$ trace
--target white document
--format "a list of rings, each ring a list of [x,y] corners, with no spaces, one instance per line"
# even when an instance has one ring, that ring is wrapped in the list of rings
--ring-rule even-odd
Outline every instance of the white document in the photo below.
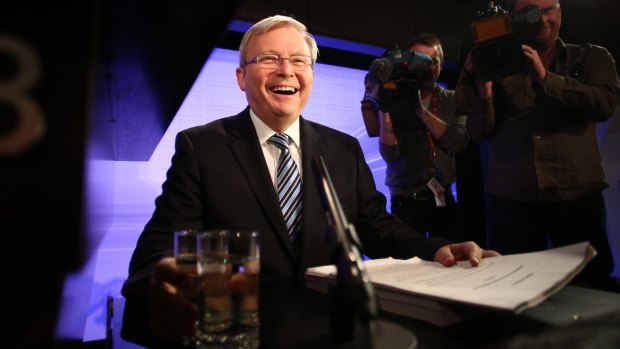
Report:
[[[502,256],[483,259],[478,267],[471,267],[468,261],[462,261],[451,267],[445,267],[437,262],[429,262],[416,258],[401,260],[389,258],[365,261],[366,268],[377,294],[379,305],[382,309],[443,325],[439,319],[425,319],[419,314],[408,314],[396,304],[390,309],[382,307],[382,303],[400,302],[401,306],[405,305],[421,307],[437,313],[450,311],[445,305],[451,303],[459,303],[488,308],[505,310],[518,313],[541,302],[565,286],[597,253],[589,243],[584,242],[568,246],[537,252]],[[307,286],[327,293],[329,284],[335,282],[336,268],[332,265],[311,268],[306,271]]]

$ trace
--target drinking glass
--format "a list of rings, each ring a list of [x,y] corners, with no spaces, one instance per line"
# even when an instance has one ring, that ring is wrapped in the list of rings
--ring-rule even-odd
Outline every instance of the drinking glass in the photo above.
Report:
[[[202,232],[197,236],[198,256],[198,269],[202,285],[201,292],[203,303],[200,310],[202,315],[199,326],[199,331],[203,348],[259,348],[258,288],[260,267],[260,234],[256,231],[226,231],[210,231]]]

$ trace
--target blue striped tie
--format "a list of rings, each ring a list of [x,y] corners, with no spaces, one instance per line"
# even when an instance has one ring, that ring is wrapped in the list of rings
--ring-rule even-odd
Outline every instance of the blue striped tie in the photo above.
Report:
[[[282,133],[275,133],[268,141],[281,149],[277,170],[277,186],[279,201],[287,228],[288,235],[291,239],[294,251],[297,256],[299,250],[302,215],[302,181],[297,167],[289,151],[289,135]]]

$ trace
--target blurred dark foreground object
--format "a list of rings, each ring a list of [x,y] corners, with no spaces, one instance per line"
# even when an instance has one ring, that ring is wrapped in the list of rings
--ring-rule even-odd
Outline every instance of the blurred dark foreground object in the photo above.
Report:
[[[85,213],[88,202],[98,198],[87,196],[84,189],[86,157],[94,140],[103,140],[96,146],[98,159],[123,160],[124,154],[120,149],[131,148],[131,140],[149,138],[156,145],[241,1],[224,1],[216,12],[209,2],[194,0],[74,1],[46,2],[26,0],[9,4],[0,14],[0,219],[2,226],[2,271],[7,299],[2,309],[2,348],[51,348],[64,346],[53,337],[66,273],[80,270],[99,241],[87,232],[88,223]],[[136,106],[155,106],[150,120],[136,120],[142,127],[128,130],[118,122],[130,102],[134,112]],[[126,66],[133,68],[124,71],[125,92],[109,90],[121,78],[109,72],[122,72]],[[118,137],[133,131],[137,137]],[[134,78],[140,74],[148,79]],[[146,146],[142,156],[150,151]]]

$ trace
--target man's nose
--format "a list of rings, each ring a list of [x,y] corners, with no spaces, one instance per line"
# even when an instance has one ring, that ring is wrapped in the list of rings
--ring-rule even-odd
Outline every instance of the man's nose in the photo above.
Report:
[[[284,74],[293,75],[293,68],[290,62],[290,60],[289,58],[281,57],[280,60],[278,67],[278,70],[284,73]]]

